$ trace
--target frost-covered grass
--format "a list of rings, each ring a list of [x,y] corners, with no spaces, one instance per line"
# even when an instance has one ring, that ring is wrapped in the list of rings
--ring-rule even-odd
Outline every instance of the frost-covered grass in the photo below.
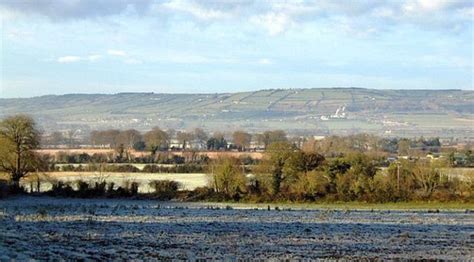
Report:
[[[462,211],[474,209],[474,202],[422,202],[399,202],[377,203],[351,202],[331,202],[293,203],[286,202],[276,203],[206,203],[212,205],[230,205],[239,208],[266,208],[270,205],[271,209],[276,208],[299,210],[314,209],[354,210],[381,210],[404,211],[427,211],[431,212],[442,211]]]
[[[361,210],[357,211],[326,209],[290,210],[282,205],[276,211],[273,204],[269,212],[267,206],[245,205],[226,206],[226,204],[160,202],[148,200],[65,199],[41,197],[18,197],[0,201],[0,259],[27,260],[31,259],[46,260],[54,259],[75,260],[106,260],[135,259],[158,260],[176,259],[180,260],[197,259],[313,259],[317,258],[374,259],[414,259],[419,258],[436,259],[469,260],[474,252],[473,238],[474,230],[474,217],[472,213],[461,211],[454,211],[434,213],[423,211],[381,211]]]

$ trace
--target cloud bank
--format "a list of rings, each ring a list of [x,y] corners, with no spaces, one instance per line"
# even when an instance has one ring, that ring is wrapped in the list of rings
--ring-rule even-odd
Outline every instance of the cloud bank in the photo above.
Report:
[[[434,30],[440,30],[459,31],[472,25],[474,12],[473,2],[469,0],[396,0],[383,1],[375,0],[343,1],[324,0],[316,1],[268,1],[246,0],[213,1],[179,0],[159,1],[145,0],[22,0],[0,0],[0,7],[3,13],[13,13],[19,15],[35,15],[45,17],[56,22],[87,19],[99,19],[114,16],[125,15],[163,19],[185,18],[194,23],[218,23],[224,21],[247,22],[259,27],[266,31],[270,35],[277,35],[305,23],[326,21],[346,27],[350,30],[362,30],[368,33],[384,31],[397,24],[408,24]]]

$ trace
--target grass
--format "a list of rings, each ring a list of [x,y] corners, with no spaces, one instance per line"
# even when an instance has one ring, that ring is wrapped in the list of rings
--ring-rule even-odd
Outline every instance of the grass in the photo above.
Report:
[[[53,183],[57,181],[74,184],[78,180],[84,181],[90,183],[105,181],[114,183],[118,186],[122,185],[127,182],[138,182],[140,185],[140,193],[146,193],[150,190],[149,186],[149,182],[156,180],[172,180],[180,183],[183,187],[183,189],[190,190],[207,185],[208,181],[207,175],[203,173],[138,173],[116,172],[102,172],[104,173],[96,172],[46,172],[40,174],[41,188],[42,191],[46,191],[51,189]],[[23,180],[23,185],[29,190],[29,182],[31,181],[28,177]]]
[[[418,125],[419,128],[433,128],[446,127],[444,128],[453,127],[462,127],[467,128],[471,123],[468,121],[464,121],[451,114],[431,114],[413,113],[411,114],[393,114],[393,118],[401,122],[405,122],[404,121]]]
[[[379,203],[349,202],[321,203],[291,203],[287,202],[265,203],[247,203],[225,202],[209,202],[208,205],[224,206],[222,207],[229,206],[233,208],[253,208],[266,209],[269,205],[272,210],[277,207],[280,209],[292,209],[296,210],[313,209],[347,210],[414,210],[412,211],[421,210],[430,210],[453,211],[457,211],[474,210],[474,202],[465,202],[467,203],[459,202],[401,202]]]

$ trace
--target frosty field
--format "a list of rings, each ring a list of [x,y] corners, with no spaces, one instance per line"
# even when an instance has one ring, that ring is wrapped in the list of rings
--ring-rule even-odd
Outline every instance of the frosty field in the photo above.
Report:
[[[178,203],[143,200],[67,199],[40,197],[19,197],[0,201],[0,259],[26,260],[31,259],[99,260],[136,259],[159,260],[230,259],[262,259],[367,258],[391,259],[410,258],[469,260],[474,256],[474,214],[463,211],[443,211],[436,213],[421,211],[372,211],[322,210],[280,210],[237,206],[233,208],[212,207],[204,203]]]

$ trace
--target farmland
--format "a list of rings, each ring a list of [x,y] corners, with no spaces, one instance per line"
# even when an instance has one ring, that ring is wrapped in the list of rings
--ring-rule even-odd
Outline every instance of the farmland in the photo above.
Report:
[[[2,125],[17,127],[32,138],[31,143],[18,142],[5,131],[2,138],[8,149],[2,151],[2,170],[0,210],[0,259],[5,260],[189,260],[306,260],[325,259],[384,260],[429,259],[464,260],[471,258],[473,253],[472,236],[474,232],[471,153],[432,154],[414,159],[401,157],[390,163],[386,151],[368,145],[382,141],[389,143],[388,152],[395,145],[440,147],[439,139],[399,140],[380,140],[371,136],[332,137],[323,139],[306,151],[291,143],[285,133],[280,131],[267,133],[268,137],[280,139],[269,143],[262,152],[232,150],[194,151],[159,149],[161,130],[155,129],[144,135],[149,151],[138,152],[123,145],[106,149],[39,149],[34,121],[25,115],[3,120]],[[30,154],[15,155],[15,143],[28,149]],[[12,162],[21,156],[30,167],[24,169]],[[225,137],[208,139],[208,145],[219,144]],[[333,150],[340,150],[348,154],[334,154]]]
[[[75,181],[83,181],[91,184],[104,181],[120,186],[126,183],[135,182],[139,184],[139,193],[147,193],[151,191],[149,184],[151,181],[160,180],[170,180],[178,182],[183,190],[193,190],[198,187],[202,187],[208,185],[208,175],[201,173],[188,173],[184,174],[176,173],[132,173],[110,172],[98,173],[100,172],[49,172],[36,175],[32,175],[26,178],[21,182],[27,191],[31,191],[31,183],[35,184],[38,176],[41,183],[40,191],[45,192],[51,189],[54,183],[60,181],[71,184],[74,188]]]
[[[0,201],[0,232],[0,247],[1,259],[27,260],[33,258],[43,260],[59,259],[74,260],[127,260],[140,258],[149,260],[240,259],[430,259],[467,260],[471,258],[474,251],[472,236],[474,232],[474,221],[472,215],[461,210],[441,211],[436,213],[419,210],[392,211],[376,210],[338,210],[332,209],[278,210],[248,206],[220,208],[204,203],[177,203],[136,200],[95,200],[23,197]]]
[[[154,126],[179,130],[200,127],[210,131],[215,131],[244,129],[253,132],[258,132],[271,129],[282,129],[291,133],[344,134],[366,132],[381,135],[388,131],[391,135],[408,136],[442,136],[446,135],[460,137],[470,136],[474,114],[473,110],[474,96],[473,91],[449,90],[378,90],[358,88],[312,88],[314,89],[264,90],[250,92],[211,94],[176,94],[126,93],[110,95],[86,94],[74,94],[58,96],[46,96],[23,99],[0,99],[0,117],[16,113],[30,114],[38,120],[46,131],[56,130],[77,129],[85,130],[113,128],[147,130]],[[330,118],[341,107],[345,108],[345,116],[341,118]]]

